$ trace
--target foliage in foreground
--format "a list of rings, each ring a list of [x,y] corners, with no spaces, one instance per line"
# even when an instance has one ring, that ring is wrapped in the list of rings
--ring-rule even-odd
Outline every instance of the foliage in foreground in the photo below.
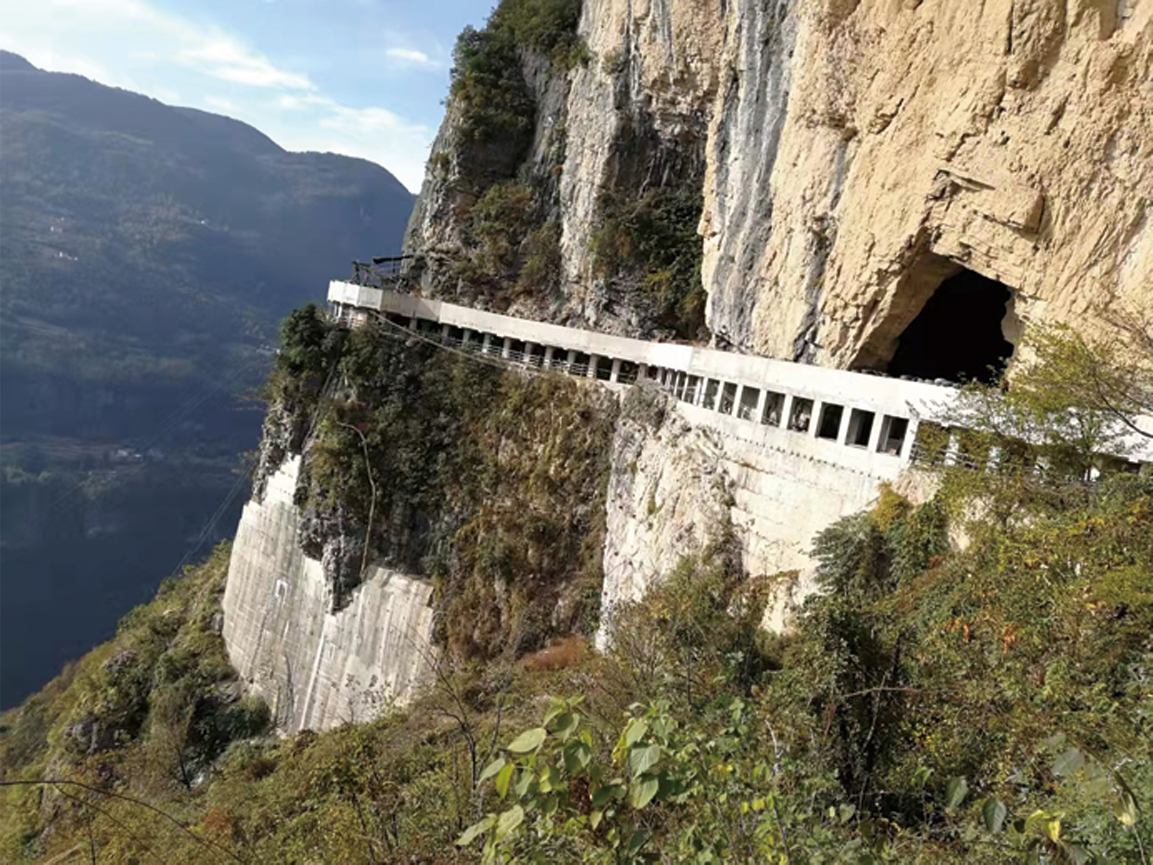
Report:
[[[240,701],[215,630],[226,561],[224,549],[125,619],[115,640],[96,650],[1,723],[0,853],[12,861],[86,855],[97,861],[263,862],[654,861],[821,863],[924,862],[1149,863],[1153,825],[1153,483],[1149,476],[1113,475],[1089,485],[1007,467],[1002,472],[947,471],[937,498],[919,506],[884,488],[874,509],[834,523],[814,540],[821,594],[807,600],[793,633],[773,638],[758,627],[776,579],[744,579],[735,542],[725,528],[698,558],[684,561],[639,603],[612,611],[612,652],[587,656],[573,639],[515,662],[515,644],[480,665],[450,651],[415,704],[371,724],[278,740],[259,736],[266,717],[259,705]],[[563,440],[504,434],[538,412],[561,411],[571,382],[541,389],[432,362],[406,364],[369,330],[338,346],[305,315],[281,360],[315,384],[335,362],[347,388],[329,410],[364,438],[322,440],[339,472],[328,479],[353,497],[358,470],[383,471],[392,495],[440,496],[463,473],[492,499],[446,546],[485,590],[507,575],[529,588],[542,554],[567,547],[547,531],[548,492],[565,471],[588,472],[587,454]],[[439,464],[445,390],[493,446],[489,458]],[[481,633],[488,595],[464,593],[448,613],[463,640]],[[396,459],[453,470],[405,489]],[[329,396],[311,384],[302,398],[315,410]]]
[[[942,507],[934,501],[917,509],[887,490],[875,511],[841,520],[815,541],[823,593],[806,604],[798,631],[761,656],[764,672],[748,685],[747,656],[767,650],[751,637],[735,652],[718,619],[736,600],[688,568],[647,599],[641,620],[656,616],[664,649],[655,656],[636,650],[636,618],[616,660],[621,670],[664,681],[657,699],[632,706],[611,750],[594,734],[596,716],[577,701],[556,700],[541,724],[515,737],[483,773],[501,802],[459,838],[463,846],[482,840],[487,861],[1010,862],[1146,862],[1153,831],[1147,813],[1153,793],[1153,485],[1123,475],[1101,486],[1080,505],[975,543],[963,553],[948,554]],[[711,677],[685,674],[713,643]]]
[[[722,538],[699,560],[687,560],[639,605],[614,612],[615,648],[608,656],[569,654],[476,666],[442,665],[427,693],[412,706],[374,723],[281,740],[249,739],[235,743],[186,786],[157,725],[147,721],[87,762],[61,761],[59,720],[75,702],[76,673],[5,720],[5,779],[46,770],[91,783],[99,792],[71,791],[78,801],[27,790],[4,791],[4,851],[12,859],[64,851],[93,835],[99,861],[148,860],[142,844],[164,850],[169,861],[386,862],[518,861],[939,862],[1146,862],[1153,836],[1147,811],[1153,795],[1153,486],[1123,475],[1095,489],[1080,504],[979,538],[963,553],[946,548],[944,508],[935,501],[917,508],[887,490],[873,511],[843,520],[822,533],[816,544],[825,594],[807,602],[796,632],[776,639],[757,627],[771,582],[740,580],[731,543]],[[109,791],[134,796],[178,818],[192,835],[139,805],[108,797]],[[148,618],[185,615],[168,594],[146,609]],[[80,666],[94,671],[114,654],[109,648]]]

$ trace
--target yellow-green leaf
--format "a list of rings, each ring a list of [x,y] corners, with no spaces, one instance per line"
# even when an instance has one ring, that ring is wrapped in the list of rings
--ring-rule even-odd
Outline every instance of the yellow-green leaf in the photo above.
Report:
[[[520,825],[524,819],[524,809],[519,805],[515,805],[500,815],[497,821],[496,832],[496,836],[497,840],[501,840],[506,837]]]
[[[508,789],[516,767],[511,763],[507,763],[500,771],[497,775],[494,786],[499,796],[503,798],[507,795]]]
[[[506,747],[510,752],[517,753],[526,753],[536,750],[544,742],[548,735],[546,729],[539,727],[525,731]]]
[[[469,827],[460,837],[455,843],[459,846],[467,846],[473,842],[478,836],[488,831],[495,821],[496,817],[490,814],[478,822]]]
[[[659,780],[654,776],[641,776],[633,780],[629,792],[629,801],[631,806],[636,809],[644,808],[655,796],[659,788]]]

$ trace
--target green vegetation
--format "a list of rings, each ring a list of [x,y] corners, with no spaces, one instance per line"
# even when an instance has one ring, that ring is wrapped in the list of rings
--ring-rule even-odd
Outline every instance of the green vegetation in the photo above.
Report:
[[[464,227],[464,248],[454,267],[454,275],[472,290],[481,290],[490,298],[510,298],[522,294],[546,296],[557,287],[561,273],[560,224],[554,219],[541,224],[545,211],[530,186],[514,181],[491,185],[470,212]]]
[[[0,811],[4,816],[0,857],[13,862],[29,852],[28,846],[61,811],[68,815],[52,826],[59,832],[81,831],[94,812],[69,810],[79,786],[43,787],[27,783],[53,777],[146,800],[164,800],[175,790],[191,791],[211,764],[232,741],[264,732],[269,718],[263,703],[239,696],[239,688],[218,634],[219,602],[227,572],[228,546],[223,545],[202,565],[163,583],[154,601],[131,612],[121,621],[116,637],[69,667],[20,709],[5,714],[0,722],[0,765],[3,769]],[[129,861],[135,850],[131,838],[118,835],[115,824],[105,824],[111,831],[104,846],[106,861]]]
[[[659,188],[633,198],[605,191],[599,199],[600,226],[592,234],[591,245],[595,268],[600,276],[636,280],[643,296],[653,305],[657,322],[686,338],[696,338],[704,325],[705,294],[701,282],[702,243],[696,231],[703,205],[699,187],[689,190]]]
[[[547,57],[555,68],[563,70],[587,61],[588,53],[576,31],[580,16],[581,0],[502,0],[491,14],[483,30],[466,27],[458,38],[454,54],[451,91],[452,104],[460,111],[460,131],[465,141],[498,142],[511,152],[522,155],[531,141],[535,107],[522,71],[522,52],[528,51]]]
[[[301,504],[323,526],[342,526],[352,539],[368,538],[372,557],[428,574],[437,584],[444,644],[458,657],[491,657],[511,648],[522,651],[542,647],[553,634],[593,628],[599,595],[608,451],[615,411],[610,396],[560,375],[525,376],[466,360],[423,343],[410,345],[383,326],[353,331],[335,356],[339,395],[324,403],[317,418],[317,436],[306,461],[308,492]],[[314,345],[335,345],[326,333],[310,333]],[[316,354],[316,375],[324,365],[324,351]]]
[[[813,540],[820,592],[807,599],[791,633],[771,636],[759,627],[774,590],[796,574],[747,579],[731,526],[714,526],[714,543],[674,569],[642,601],[612,610],[612,651],[591,654],[571,635],[532,655],[522,653],[592,625],[584,599],[598,590],[605,447],[612,420],[589,390],[560,377],[523,378],[364,328],[339,344],[305,311],[286,329],[280,369],[339,381],[309,409],[320,419],[305,509],[345,508],[363,526],[374,509],[384,534],[371,533],[376,556],[418,555],[439,586],[441,655],[426,691],[411,705],[370,724],[279,740],[260,735],[267,714],[237,697],[214,627],[227,550],[164,588],[154,603],[127,616],[118,635],[0,722],[2,782],[52,780],[85,785],[3,786],[0,852],[10,860],[84,855],[102,861],[489,862],[1136,863],[1148,864],[1153,834],[1153,479],[1118,471],[1090,485],[1058,473],[1039,479],[1012,464],[997,474],[945,469],[939,494],[917,505],[884,486],[873,509],[839,520]]]
[[[1144,815],[1153,796],[1153,715],[1148,708],[1153,691],[1153,485],[1119,475],[1101,486],[1084,505],[978,540],[963,553],[948,553],[942,508],[934,501],[917,508],[887,490],[875,510],[837,522],[815,540],[822,594],[807,601],[796,632],[773,643],[740,621],[755,621],[761,604],[720,592],[710,568],[689,564],[618,623],[615,656],[583,704],[558,700],[539,725],[512,739],[483,773],[497,806],[460,838],[463,845],[485,842],[486,858],[502,861],[1014,862],[1145,862],[1153,827]],[[601,699],[618,686],[640,700],[609,739]]]

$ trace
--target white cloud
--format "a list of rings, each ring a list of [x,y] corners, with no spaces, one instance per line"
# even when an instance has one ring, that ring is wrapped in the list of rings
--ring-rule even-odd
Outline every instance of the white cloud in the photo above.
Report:
[[[179,62],[199,67],[204,73],[220,79],[257,87],[313,91],[317,87],[304,75],[279,69],[261,54],[252,51],[223,35],[214,35],[183,51],[176,57]]]
[[[396,66],[408,66],[430,68],[437,68],[438,64],[424,52],[414,49],[398,47],[385,49],[384,56]]]

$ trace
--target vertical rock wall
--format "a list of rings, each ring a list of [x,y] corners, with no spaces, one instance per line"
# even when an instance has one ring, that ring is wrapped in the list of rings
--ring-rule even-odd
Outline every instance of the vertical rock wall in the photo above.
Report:
[[[290,733],[305,729],[324,730],[346,722],[362,721],[377,715],[393,701],[405,703],[429,676],[434,651],[430,643],[432,629],[431,584],[399,573],[374,566],[349,603],[332,615],[330,591],[321,563],[302,554],[299,542],[299,515],[293,502],[301,456],[290,457],[268,480],[263,499],[246,503],[233,546],[225,595],[223,634],[230,659],[250,691],[268,700],[278,727]]]
[[[646,189],[698,151],[704,163],[703,283],[709,297],[707,322],[718,342],[763,354],[843,367],[878,367],[888,362],[900,334],[943,279],[965,266],[1013,288],[1013,314],[1024,323],[1061,321],[1106,334],[1110,309],[1146,310],[1153,302],[1153,7],[1149,0],[858,0],[703,2],[699,0],[586,0],[580,27],[592,59],[564,74],[569,85],[563,111],[557,103],[564,90],[540,86],[539,130],[557,131],[556,116],[563,114],[564,154],[559,186],[563,297],[536,314],[617,332],[644,333],[637,300],[597,279],[590,250],[601,192]],[[448,218],[440,227],[424,221],[430,246],[448,236],[445,226],[467,214],[467,201],[452,209],[430,202],[426,210]],[[422,244],[419,230],[410,236],[410,249]]]
[[[877,366],[888,361],[900,333],[946,274],[965,266],[1014,288],[1016,314],[1026,321],[1066,321],[1084,329],[1105,328],[1098,307],[1146,308],[1153,300],[1153,226],[1153,3],[1094,0],[932,0],[824,0],[810,4],[780,3],[767,12],[752,2],[736,2],[729,17],[721,77],[730,81],[714,105],[705,218],[705,280],[711,299],[710,326],[730,341],[757,352],[839,366]]]

